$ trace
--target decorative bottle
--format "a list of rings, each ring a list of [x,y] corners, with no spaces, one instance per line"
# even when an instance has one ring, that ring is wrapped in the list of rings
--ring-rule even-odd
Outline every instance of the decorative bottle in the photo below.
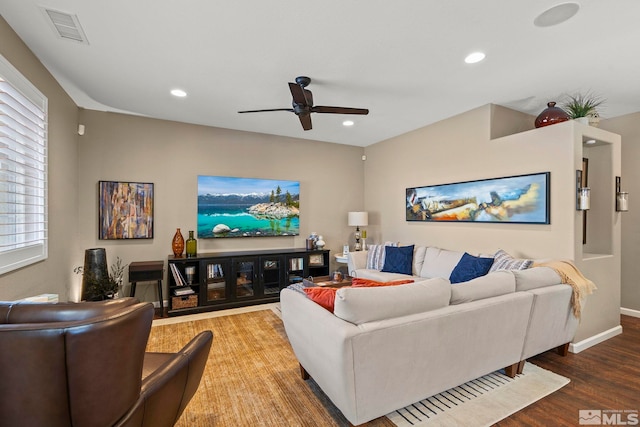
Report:
[[[189,232],[189,236],[186,242],[186,254],[187,258],[192,258],[197,256],[197,241],[194,237],[194,231],[190,230]]]
[[[184,248],[184,239],[180,231],[180,228],[177,228],[177,230],[173,238],[172,243],[172,248],[174,256],[178,258],[182,257],[182,255]]]

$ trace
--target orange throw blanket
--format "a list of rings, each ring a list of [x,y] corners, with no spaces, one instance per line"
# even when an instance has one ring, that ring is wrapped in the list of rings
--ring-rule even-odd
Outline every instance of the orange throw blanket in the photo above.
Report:
[[[573,313],[576,318],[580,320],[581,310],[581,304],[580,302],[582,298],[593,293],[593,290],[598,289],[591,280],[587,279],[571,261],[565,260],[553,260],[555,261],[537,262],[532,266],[542,266],[551,268],[555,270],[561,278],[562,283],[571,285],[573,292],[571,300],[573,308]]]

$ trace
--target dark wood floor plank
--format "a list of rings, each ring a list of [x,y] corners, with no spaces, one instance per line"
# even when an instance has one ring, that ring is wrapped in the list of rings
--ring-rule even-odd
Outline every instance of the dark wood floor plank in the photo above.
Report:
[[[529,362],[570,379],[571,383],[552,394],[496,424],[500,427],[543,426],[579,426],[579,410],[591,409],[602,410],[640,410],[640,318],[621,316],[622,334],[576,354],[570,353],[564,358],[552,350],[529,359]]]

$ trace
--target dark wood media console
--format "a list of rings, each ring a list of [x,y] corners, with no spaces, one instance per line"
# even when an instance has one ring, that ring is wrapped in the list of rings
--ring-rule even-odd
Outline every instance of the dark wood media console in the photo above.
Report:
[[[239,307],[279,301],[280,290],[293,283],[300,282],[307,277],[325,276],[329,274],[329,250],[283,249],[271,250],[220,252],[201,254],[193,258],[177,258],[173,256],[168,256],[169,309],[167,313],[171,316]]]

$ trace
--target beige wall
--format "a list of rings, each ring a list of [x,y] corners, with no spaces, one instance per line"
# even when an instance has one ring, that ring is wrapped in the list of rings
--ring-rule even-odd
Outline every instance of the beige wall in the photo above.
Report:
[[[77,107],[37,59],[17,36],[4,20],[0,16],[0,53],[48,98],[49,126],[48,130],[49,158],[49,181],[48,186],[49,202],[48,233],[49,241],[49,255],[47,260],[0,276],[0,299],[11,300],[44,293],[58,293],[61,299],[68,299],[68,285],[74,278],[73,267],[77,253],[77,163]]]
[[[640,168],[638,164],[640,157],[640,113],[636,113],[602,121],[600,127],[622,136],[622,190],[629,192],[629,211],[622,214],[622,287],[621,304],[623,308],[640,312],[640,265],[638,261],[640,257]]]
[[[516,255],[532,257],[562,257],[573,252],[573,220],[560,213],[564,210],[573,208],[572,187],[567,187],[567,182],[573,182],[575,171],[566,165],[574,162],[573,144],[562,143],[572,136],[569,126],[541,129],[537,133],[525,132],[517,139],[509,137],[490,140],[491,105],[488,105],[366,148],[365,189],[365,204],[374,220],[376,228],[371,230],[377,241],[388,240],[423,243],[453,249],[462,249],[472,252],[493,253],[500,247]],[[406,222],[405,217],[404,196],[406,187],[440,184],[547,171],[551,171],[551,225]]]
[[[86,134],[80,138],[79,159],[79,244],[81,248],[106,247],[109,264],[118,256],[126,262],[149,260],[165,260],[171,252],[171,240],[178,226],[184,236],[196,227],[197,193],[197,175],[213,175],[292,180],[300,181],[301,189],[300,237],[286,237],[198,239],[198,252],[271,248],[301,248],[305,246],[305,239],[313,230],[323,236],[332,254],[342,252],[342,245],[353,238],[353,230],[347,226],[347,211],[363,209],[364,167],[361,158],[364,149],[358,147],[215,128],[98,111],[81,110],[80,121],[86,128]],[[98,240],[97,185],[100,180],[151,182],[155,185],[155,219],[154,240],[109,241]],[[155,286],[139,286],[135,295],[142,300],[157,301]]]
[[[535,258],[573,259],[600,288],[587,305],[576,337],[578,341],[619,326],[620,287],[619,250],[619,225],[619,213],[614,215],[611,205],[598,224],[609,228],[609,252],[596,259],[583,260],[582,235],[582,213],[575,210],[575,170],[581,168],[583,132],[592,133],[594,138],[612,141],[612,155],[604,160],[608,184],[612,182],[614,173],[619,173],[619,137],[572,121],[492,139],[491,135],[507,135],[510,130],[527,129],[522,124],[528,117],[488,105],[366,148],[365,184],[365,208],[370,214],[369,234],[372,242],[397,241],[479,253],[490,254],[501,248],[516,256]],[[410,187],[449,183],[547,171],[551,171],[551,225],[406,222],[405,217],[405,188]],[[608,194],[601,197],[608,202],[613,200],[612,189],[608,185]],[[492,131],[491,123],[497,124],[499,131]],[[514,124],[504,124],[503,120],[513,120]]]

